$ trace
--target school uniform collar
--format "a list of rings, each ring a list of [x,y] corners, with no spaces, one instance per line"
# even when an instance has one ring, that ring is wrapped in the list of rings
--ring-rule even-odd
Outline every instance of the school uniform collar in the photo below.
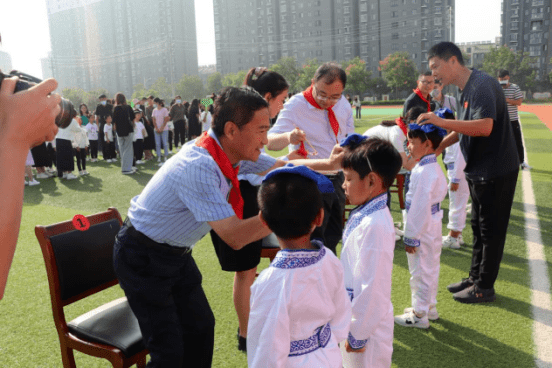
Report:
[[[343,242],[345,242],[347,238],[350,234],[361,222],[363,218],[372,214],[377,211],[385,209],[387,206],[387,202],[388,196],[386,192],[381,194],[369,200],[369,201],[353,210],[350,215],[343,235]]]
[[[433,154],[430,154],[423,156],[419,162],[419,165],[422,166],[433,163],[436,163],[437,161],[435,154],[431,153]]]
[[[311,240],[311,244],[317,248],[315,249],[283,249],[278,252],[270,267],[273,267],[283,269],[294,269],[307,267],[315,264],[322,260],[322,259],[326,253],[325,245],[320,241],[316,240]]]

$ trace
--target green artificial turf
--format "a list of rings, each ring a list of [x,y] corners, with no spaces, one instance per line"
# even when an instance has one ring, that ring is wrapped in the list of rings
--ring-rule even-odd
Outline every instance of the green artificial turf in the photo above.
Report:
[[[395,326],[393,367],[534,367],[531,334],[530,294],[524,237],[524,224],[521,189],[518,182],[503,262],[496,286],[498,296],[496,302],[485,305],[463,305],[453,301],[445,286],[467,275],[471,258],[470,244],[472,239],[469,221],[463,234],[467,245],[460,250],[444,249],[442,253],[438,301],[438,308],[441,318],[426,331]],[[119,164],[88,163],[90,176],[71,181],[56,179],[42,180],[40,186],[25,188],[25,201],[20,236],[4,299],[0,303],[0,368],[33,367],[62,367],[59,344],[52,317],[48,285],[42,255],[34,234],[34,225],[45,225],[70,219],[77,214],[88,215],[114,206],[125,216],[131,198],[138,194],[157,169],[154,162],[142,166],[138,174],[130,176],[121,175]],[[246,356],[236,349],[237,320],[232,301],[233,274],[221,271],[208,235],[200,241],[194,249],[194,257],[203,275],[203,284],[216,318],[216,331],[213,367],[246,367]],[[533,115],[523,115],[522,120],[530,163],[533,167],[532,175],[548,262],[552,259],[552,249],[550,181],[552,172],[552,164],[549,159],[552,149],[550,144],[552,135]],[[401,244],[397,243],[394,262],[392,300],[397,314],[410,304],[409,274],[405,253]],[[67,320],[124,294],[117,286],[67,308]],[[383,114],[372,109],[363,109],[363,119],[355,121],[356,131],[360,133],[382,120],[397,117],[401,109],[386,109]],[[77,367],[111,367],[107,361],[76,353]],[[395,221],[400,221],[397,196],[392,194],[392,213]],[[448,204],[447,198],[443,203],[445,214],[443,229],[445,234]],[[263,260],[259,269],[267,268],[268,260]]]

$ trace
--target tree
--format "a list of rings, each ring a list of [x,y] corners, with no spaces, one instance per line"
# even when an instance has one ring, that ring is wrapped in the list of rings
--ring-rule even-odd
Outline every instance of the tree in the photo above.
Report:
[[[401,90],[405,90],[416,84],[418,73],[417,68],[407,52],[397,52],[387,56],[383,61],[380,61],[380,69],[382,72],[383,78],[389,87],[395,89],[396,93],[396,98],[398,98],[398,92]]]
[[[151,85],[147,93],[147,95],[152,95],[160,98],[165,100],[169,100],[172,99],[172,89],[171,85],[167,83],[166,79],[164,77],[160,77]]]
[[[247,75],[247,71],[243,70],[235,73],[229,73],[225,75],[224,76],[222,80],[222,86],[225,87],[231,86],[235,87],[239,87],[242,86],[246,75]]]
[[[278,73],[282,75],[290,85],[290,90],[296,90],[296,84],[300,76],[301,70],[297,67],[297,63],[294,57],[284,57],[279,59],[276,63],[270,66],[270,70]]]
[[[321,64],[315,57],[314,59],[310,59],[306,60],[302,66],[298,80],[296,81],[295,90],[300,91],[304,90],[309,87],[316,71]]]
[[[369,88],[373,93],[373,95],[377,98],[378,98],[382,95],[387,94],[389,94],[392,90],[387,84],[385,80],[381,77],[376,77],[378,78],[371,79],[370,87]]]
[[[345,71],[347,75],[347,81],[346,90],[360,95],[366,91],[370,87],[371,77],[371,71],[366,70],[366,62],[358,57],[358,56],[342,63],[342,66]]]
[[[147,91],[144,85],[140,83],[133,87],[132,99],[136,98],[140,99],[143,97],[147,97]]]
[[[87,94],[84,90],[75,88],[66,88],[62,90],[62,96],[73,103],[78,112],[78,106],[84,102],[87,98]]]
[[[222,81],[222,76],[220,72],[215,72],[217,73],[212,74],[208,77],[207,84],[207,92],[210,93],[216,93],[222,89],[223,88]]]
[[[501,69],[509,70],[510,80],[519,86],[521,90],[527,90],[535,87],[537,75],[533,64],[536,62],[535,58],[529,57],[529,53],[520,50],[516,52],[505,46],[503,46],[492,50],[484,56],[482,70],[495,78],[497,75],[497,71]]]
[[[190,101],[195,98],[199,99],[203,98],[205,94],[203,82],[199,76],[192,76],[184,74],[180,80],[175,87],[176,94],[178,94],[185,100]]]

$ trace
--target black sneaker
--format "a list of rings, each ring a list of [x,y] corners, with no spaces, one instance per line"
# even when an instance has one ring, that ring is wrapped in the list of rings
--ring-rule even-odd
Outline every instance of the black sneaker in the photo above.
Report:
[[[461,291],[454,294],[453,297],[454,300],[463,303],[479,303],[494,302],[496,299],[494,288],[486,289],[482,289],[475,284]]]
[[[474,285],[474,283],[473,279],[469,278],[463,278],[460,282],[454,283],[447,286],[447,290],[452,293],[457,293],[473,285]]]
[[[238,327],[237,340],[238,338],[238,350],[245,352],[247,352],[247,338],[245,337],[240,336],[240,331]]]

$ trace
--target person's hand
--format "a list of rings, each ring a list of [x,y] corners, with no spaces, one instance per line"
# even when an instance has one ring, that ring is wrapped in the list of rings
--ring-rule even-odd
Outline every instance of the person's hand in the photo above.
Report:
[[[359,349],[353,349],[348,342],[347,340],[345,343],[345,348],[347,352],[352,353],[362,353],[366,351],[366,347],[365,346]]]
[[[419,115],[416,121],[418,125],[432,124],[436,126],[442,127],[442,123],[446,120],[441,118],[432,112],[427,112],[429,113],[424,113]]]
[[[450,189],[452,192],[456,192],[459,188],[459,183],[451,183],[450,185]]]
[[[295,128],[294,130],[289,133],[289,140],[290,144],[295,145],[299,144],[299,143],[304,141],[306,139],[306,135],[303,131],[298,128]]]
[[[410,254],[415,254],[416,250],[416,247],[412,247],[412,246],[405,245],[405,251]]]
[[[3,80],[0,90],[0,140],[18,145],[27,150],[43,142],[53,140],[59,128],[55,125],[55,117],[59,114],[60,110],[59,104],[61,99],[60,95],[54,94],[50,95],[57,87],[57,82],[53,79],[46,80],[32,87],[27,90],[14,93],[16,83],[19,78],[7,78]]]
[[[293,151],[287,155],[286,156],[290,162],[292,160],[305,159],[305,157],[300,154],[299,155],[299,150],[295,150]]]
[[[338,144],[336,144],[332,150],[332,151],[329,158],[332,164],[336,169],[340,169],[341,167],[341,163],[343,159],[344,155],[344,148],[342,147]]]

